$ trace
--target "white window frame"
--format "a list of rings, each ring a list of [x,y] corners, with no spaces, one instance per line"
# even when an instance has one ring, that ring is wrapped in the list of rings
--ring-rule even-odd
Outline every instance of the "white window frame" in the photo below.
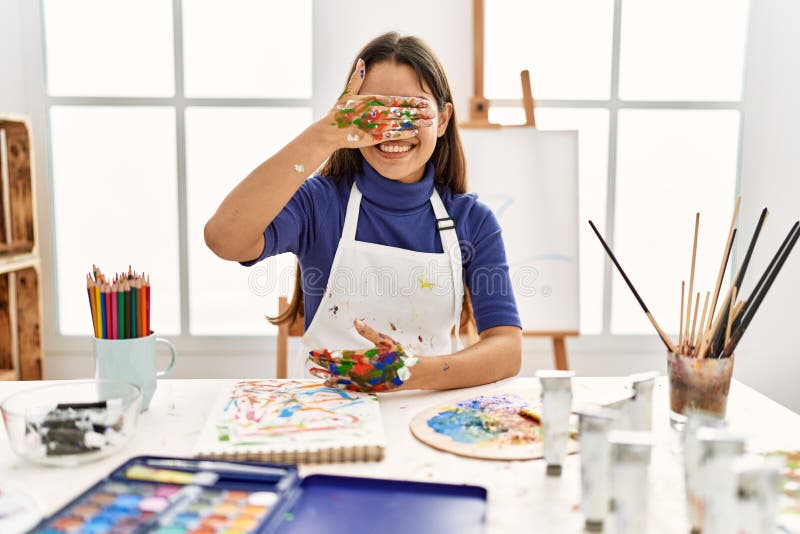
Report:
[[[189,297],[187,272],[188,256],[186,200],[185,111],[187,106],[257,107],[311,106],[315,118],[327,111],[328,103],[320,96],[319,64],[316,60],[325,54],[318,39],[313,41],[312,97],[304,99],[220,98],[186,98],[183,94],[182,21],[181,0],[172,0],[174,33],[175,97],[50,97],[46,93],[44,36],[42,32],[42,2],[20,2],[24,54],[24,75],[36,151],[34,155],[39,219],[39,245],[42,261],[43,331],[47,358],[63,355],[91,355],[87,336],[61,335],[57,330],[55,247],[52,230],[53,207],[48,115],[49,107],[56,105],[166,106],[175,108],[179,232],[181,334],[169,336],[183,357],[217,355],[268,358],[275,355],[275,335],[235,336],[191,335],[189,329]],[[726,102],[696,101],[625,101],[618,98],[621,15],[622,0],[614,0],[611,96],[608,100],[536,100],[539,108],[573,108],[604,109],[609,111],[608,175],[605,235],[613,240],[618,111],[622,109],[734,110],[740,113],[736,179],[737,195],[740,187],[741,148],[743,117],[742,101]],[[611,335],[610,328],[612,265],[605,260],[602,333],[568,340],[570,357],[599,355],[628,356],[635,354],[664,357],[662,347],[656,335]],[[312,0],[312,38],[330,27],[330,21],[319,20],[316,0]],[[550,344],[530,339],[526,341],[526,352],[550,352]],[[499,107],[519,107],[518,100],[493,100],[491,105]]]
[[[536,108],[556,108],[605,110],[609,112],[607,174],[605,238],[612,250],[614,246],[618,118],[620,110],[637,109],[660,110],[731,110],[739,113],[739,122],[735,184],[736,197],[741,188],[741,162],[743,122],[743,106],[741,94],[738,101],[695,101],[623,100],[619,98],[620,45],[621,37],[622,0],[614,0],[612,46],[610,99],[561,100],[555,99],[536,99]],[[612,303],[612,278],[619,275],[610,260],[606,257],[604,263],[602,315],[601,333],[594,335],[582,335],[581,338],[588,338],[594,343],[612,338],[627,338],[632,345],[637,338],[655,339],[657,335],[638,335],[612,334],[611,329]],[[519,100],[492,99],[492,107],[501,108],[520,108]],[[736,248],[732,252],[732,273],[736,268]],[[493,61],[491,57],[485,56],[485,62]]]

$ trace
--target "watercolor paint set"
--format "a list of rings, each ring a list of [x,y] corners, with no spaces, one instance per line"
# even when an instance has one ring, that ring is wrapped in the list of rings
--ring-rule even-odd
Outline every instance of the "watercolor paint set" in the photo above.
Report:
[[[43,520],[30,532],[40,534],[251,534],[317,532],[356,532],[369,525],[380,525],[381,532],[447,532],[478,533],[484,531],[486,508],[486,489],[475,486],[438,484],[380,479],[316,475],[300,478],[296,467],[245,462],[142,456],[130,459],[58,511]]]

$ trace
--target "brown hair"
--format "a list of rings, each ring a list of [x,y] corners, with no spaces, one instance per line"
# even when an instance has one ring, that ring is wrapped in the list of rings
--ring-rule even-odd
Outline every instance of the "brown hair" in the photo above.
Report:
[[[360,51],[348,72],[353,73],[358,58],[363,58],[367,69],[371,65],[388,61],[408,66],[414,69],[422,88],[423,82],[428,85],[440,111],[444,110],[446,104],[452,102],[452,94],[443,67],[434,53],[425,42],[415,36],[402,36],[395,32],[389,32],[374,38]],[[434,182],[447,186],[453,193],[467,193],[466,164],[457,128],[457,123],[454,109],[445,132],[438,140],[430,160],[434,167]],[[318,173],[334,180],[351,179],[361,170],[363,157],[358,149],[339,149],[334,151]],[[284,313],[268,318],[272,324],[294,323],[304,312],[300,266],[296,271],[294,291],[290,304]],[[468,290],[466,290],[462,312],[462,326],[474,321]]]

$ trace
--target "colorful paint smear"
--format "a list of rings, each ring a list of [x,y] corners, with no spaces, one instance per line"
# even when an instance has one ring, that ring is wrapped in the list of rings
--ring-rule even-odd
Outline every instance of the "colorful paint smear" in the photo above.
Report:
[[[312,350],[309,355],[309,360],[320,367],[309,370],[312,374],[324,379],[330,384],[352,391],[376,392],[389,390],[400,386],[410,377],[409,367],[415,363],[416,359],[407,356],[402,346],[392,340],[391,343],[362,350],[330,351],[326,349]]]
[[[270,450],[289,449],[312,442],[343,443],[376,435],[382,436],[378,403],[376,397],[366,394],[349,392],[324,386],[312,380],[251,380],[238,382],[223,400],[221,413],[215,423],[215,437],[205,436],[207,442],[198,444],[198,450],[213,452],[216,446],[211,440],[234,449],[238,447],[263,446]]]
[[[423,126],[431,126],[434,115],[425,108],[429,108],[429,103],[426,99],[415,97],[397,97],[393,96],[381,97],[369,96],[361,97],[355,96],[337,105],[333,124],[339,128],[349,128],[354,127],[371,135],[372,139],[376,141],[393,139],[403,135],[404,131],[415,130]],[[348,139],[358,140],[358,136],[349,135]]]
[[[783,477],[783,486],[779,504],[780,510],[779,512],[778,523],[790,532],[800,532],[800,451],[774,451],[767,454],[770,456],[779,456],[784,460]]]
[[[527,401],[516,395],[493,395],[479,397],[459,402],[453,407],[444,410],[428,420],[427,425],[438,433],[446,435],[458,442],[491,446],[529,444],[541,441],[541,426],[538,420],[538,413]]]

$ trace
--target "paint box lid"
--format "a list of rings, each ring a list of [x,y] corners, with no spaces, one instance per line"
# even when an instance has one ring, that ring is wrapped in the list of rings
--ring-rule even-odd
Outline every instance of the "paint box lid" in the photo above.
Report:
[[[409,534],[456,532],[463,534],[484,533],[485,527],[487,492],[485,488],[473,486],[325,475],[311,475],[302,479],[297,490],[285,500],[284,506],[263,531],[287,534],[318,532],[322,527],[326,533],[345,533],[379,531],[383,534]]]

